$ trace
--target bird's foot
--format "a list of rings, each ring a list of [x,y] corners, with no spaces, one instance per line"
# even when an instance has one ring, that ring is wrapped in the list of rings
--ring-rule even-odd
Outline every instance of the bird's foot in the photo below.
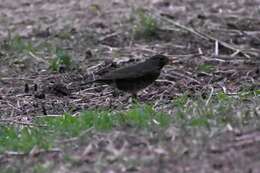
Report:
[[[133,103],[137,103],[138,102],[138,98],[137,93],[132,93],[131,97],[130,98],[130,102]]]

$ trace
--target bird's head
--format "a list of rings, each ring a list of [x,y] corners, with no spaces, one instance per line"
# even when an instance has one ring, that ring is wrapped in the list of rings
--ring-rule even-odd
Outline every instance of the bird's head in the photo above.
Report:
[[[154,63],[158,64],[160,67],[161,69],[164,65],[168,64],[169,60],[169,58],[163,55],[157,54],[159,55],[152,56],[150,59],[151,62]]]

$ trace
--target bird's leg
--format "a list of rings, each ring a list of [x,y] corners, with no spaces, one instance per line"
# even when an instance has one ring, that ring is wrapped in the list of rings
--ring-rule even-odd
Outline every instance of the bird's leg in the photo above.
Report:
[[[133,92],[135,93],[130,93],[132,94],[132,98],[137,99],[137,93]]]
[[[138,93],[134,92],[130,94],[132,94],[132,101],[133,103],[137,103],[138,97],[137,98],[137,94]]]

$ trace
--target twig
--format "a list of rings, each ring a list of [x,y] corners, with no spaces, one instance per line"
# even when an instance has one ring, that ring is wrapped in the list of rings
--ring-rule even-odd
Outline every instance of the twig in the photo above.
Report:
[[[45,150],[41,149],[37,151],[33,151],[32,149],[32,151],[28,153],[24,152],[9,151],[5,151],[4,154],[4,155],[9,156],[22,156],[33,155],[37,155],[43,153],[57,152],[61,152],[61,149],[59,148],[52,148],[54,149]]]
[[[7,103],[6,101],[7,105],[20,112],[21,112],[21,110],[15,106],[11,104],[11,103],[7,101]]]
[[[34,81],[34,79],[24,78],[16,78],[6,77],[2,77],[4,78],[0,78],[0,80],[16,80],[14,81],[19,80],[30,81]]]
[[[88,71],[86,72],[92,71],[97,68],[103,65],[103,63],[100,63],[94,66],[89,67],[86,71]]]
[[[240,53],[240,51],[238,50],[236,51],[232,54],[231,53],[231,57],[233,57]]]
[[[169,83],[173,85],[177,84],[176,83],[172,81],[165,79],[159,79],[155,81],[158,82],[162,82]]]
[[[218,56],[219,54],[219,43],[216,39],[215,44],[215,56]]]
[[[85,92],[98,89],[101,88],[107,87],[107,85],[101,85],[99,86],[88,88],[85,89],[77,92],[72,93],[77,95],[78,94],[82,94],[80,93]]]
[[[172,18],[174,18],[170,15],[165,13],[161,13],[160,16],[164,16],[163,19],[172,24],[176,26],[192,33],[204,39],[208,40],[210,39],[206,37],[200,33],[191,28],[189,28],[185,26],[173,21]]]
[[[190,80],[198,84],[201,84],[199,81],[191,77],[177,72],[173,71],[170,72],[174,74],[173,75],[179,76]],[[172,77],[173,78],[171,75],[167,74],[166,76]]]
[[[98,39],[100,41],[104,41],[106,39],[119,35],[121,32],[116,31],[116,32],[111,33],[104,36]]]
[[[0,119],[0,123],[15,124],[24,125],[28,126],[43,127],[48,127],[46,125],[34,124],[36,123],[23,122],[15,120],[7,119]]]
[[[29,51],[28,54],[32,57],[39,61],[44,63],[47,64],[47,63],[44,59],[40,58],[33,53],[34,52]]]
[[[43,115],[35,116],[35,118],[40,118],[53,117],[62,117],[64,115],[60,114],[56,114],[58,115],[52,114],[54,115]]]
[[[211,91],[211,92],[208,99],[207,100],[205,105],[208,106],[209,103],[211,99],[214,92],[214,88],[211,86],[210,85]]]
[[[229,44],[214,37],[207,34],[205,34],[195,30],[195,29],[190,28],[173,21],[172,18],[172,16],[168,14],[162,13],[159,15],[163,17],[160,18],[162,18],[168,22],[187,31],[188,31],[200,37],[201,38],[202,38],[209,41],[209,40],[213,41],[217,42],[216,41],[225,47],[232,50],[237,52],[238,51],[242,53],[245,57],[250,58],[250,57],[247,53],[253,54],[254,56],[254,53],[249,51],[242,50],[233,46],[234,45]]]
[[[245,51],[235,47],[232,45],[218,39],[214,37],[207,34],[202,33],[198,31],[196,32],[198,32],[202,35],[203,35],[209,39],[213,41],[217,41],[223,46],[234,51],[239,53],[240,51],[245,57],[250,58],[249,54],[248,56],[247,53],[249,53],[254,54],[251,52],[247,52],[249,51],[245,52]]]

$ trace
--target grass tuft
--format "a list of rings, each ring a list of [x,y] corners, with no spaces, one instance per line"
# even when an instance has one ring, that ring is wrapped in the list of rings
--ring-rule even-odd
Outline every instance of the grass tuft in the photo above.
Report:
[[[163,113],[159,113],[154,110],[151,106],[145,105],[136,105],[128,111],[124,112],[114,112],[105,110],[99,111],[86,111],[81,113],[79,117],[74,117],[67,113],[59,117],[45,117],[37,119],[35,123],[43,124],[47,127],[43,129],[36,128],[24,127],[20,129],[17,129],[11,126],[9,127],[0,127],[0,153],[6,150],[19,151],[28,152],[34,147],[45,149],[48,149],[55,145],[55,142],[60,139],[75,137],[79,136],[82,132],[91,128],[100,131],[106,131],[111,130],[115,127],[119,127],[128,124],[138,127],[143,128],[153,128],[154,126],[163,127],[167,127],[170,122],[170,117]]]
[[[47,132],[41,129],[26,127],[19,129],[17,129],[13,127],[0,127],[0,153],[6,150],[19,151],[23,151],[27,152],[31,150],[34,146],[36,146],[40,148],[47,149],[51,147],[51,138],[47,136],[46,137]]]
[[[213,73],[211,72],[215,71],[215,66],[210,64],[200,64],[198,67],[198,71],[208,73]]]
[[[36,48],[32,45],[34,44],[28,40],[24,39],[18,35],[16,35],[13,37],[9,36],[9,39],[7,39],[4,45],[3,45],[5,49],[10,51],[14,51],[18,53],[27,53],[31,52],[35,53],[36,52]]]
[[[139,8],[136,12],[138,17],[137,18],[137,22],[134,26],[133,33],[134,33],[134,37],[138,39],[142,38],[147,39],[151,39],[157,37],[158,37],[158,31],[159,29],[158,24],[156,20],[153,16],[150,15],[145,13],[144,10],[140,9]]]
[[[58,72],[56,71],[61,71],[62,68],[69,69],[70,69],[72,65],[72,61],[70,55],[65,52],[65,50],[58,48],[56,48],[55,54],[55,58],[51,60],[49,64],[49,68],[53,71]]]
[[[229,125],[235,128],[239,128],[244,126],[250,122],[254,124],[253,120],[258,117],[255,111],[255,107],[257,107],[258,100],[257,97],[252,97],[252,95],[247,95],[247,100],[252,100],[249,102],[244,102],[245,96],[238,95],[234,97],[221,92],[213,96],[210,102],[206,105],[206,100],[201,98],[202,97],[191,99],[187,98],[185,95],[176,99],[174,102],[174,104],[177,110],[174,117],[174,121],[178,127],[203,127],[211,131],[212,129],[217,130],[215,129],[221,130]]]
[[[235,128],[241,128],[249,124],[255,126],[259,125],[258,117],[256,112],[256,108],[259,104],[259,100],[257,96],[247,95],[247,101],[251,97],[251,101],[244,102],[244,95],[242,100],[238,94],[236,97],[230,96],[222,92],[215,94],[207,104],[205,99],[200,98],[190,98],[185,94],[177,98],[173,101],[174,109],[174,113],[170,116],[162,112],[155,111],[152,106],[148,105],[134,104],[130,110],[117,112],[108,110],[91,110],[82,112],[79,116],[72,116],[67,113],[59,117],[44,117],[34,120],[34,123],[43,125],[47,128],[29,127],[16,128],[12,126],[7,127],[3,126],[0,127],[0,153],[1,153],[7,150],[28,152],[35,147],[43,149],[48,149],[54,147],[60,139],[61,140],[81,136],[83,132],[88,131],[89,129],[97,131],[109,131],[118,128],[128,126],[135,128],[146,129],[149,131],[160,128],[165,129],[170,126],[174,126],[181,129],[181,131],[189,130],[191,132],[195,132],[194,129],[202,129],[198,132],[208,133],[212,134],[217,132],[221,132],[227,126]]]

